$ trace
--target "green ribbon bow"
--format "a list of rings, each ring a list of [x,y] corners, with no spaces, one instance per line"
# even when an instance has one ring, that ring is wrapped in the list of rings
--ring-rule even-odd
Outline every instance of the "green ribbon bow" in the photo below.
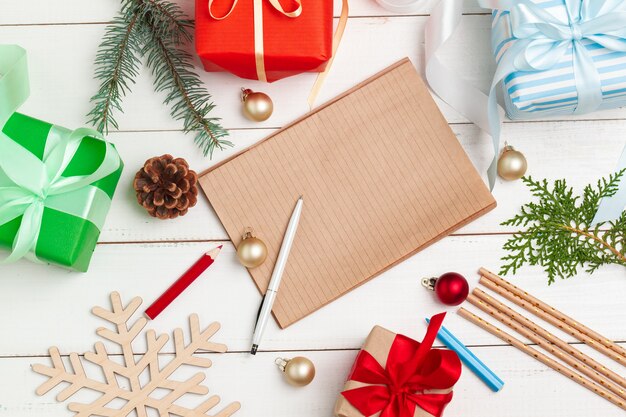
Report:
[[[13,114],[29,95],[28,71],[25,50],[16,45],[0,45],[0,226],[22,216],[20,226],[13,242],[11,254],[0,263],[7,263],[15,261],[35,251],[37,244],[45,208],[49,208],[90,221],[101,230],[112,199],[105,192],[91,184],[106,177],[119,169],[121,164],[119,156],[113,145],[105,142],[105,154],[101,163],[91,175],[62,176],[86,135],[105,141],[100,133],[92,130],[83,128],[72,131],[58,126],[52,126],[48,134],[42,159],[40,160],[28,150],[7,136],[2,129]]]

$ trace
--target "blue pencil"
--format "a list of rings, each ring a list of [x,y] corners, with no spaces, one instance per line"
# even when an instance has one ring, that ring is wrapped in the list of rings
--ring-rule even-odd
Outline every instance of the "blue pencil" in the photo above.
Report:
[[[450,332],[446,328],[442,326],[439,331],[437,336],[446,347],[457,353],[462,362],[488,386],[492,391],[497,392],[502,389],[504,382],[478,358]],[[428,324],[430,319],[425,319]]]

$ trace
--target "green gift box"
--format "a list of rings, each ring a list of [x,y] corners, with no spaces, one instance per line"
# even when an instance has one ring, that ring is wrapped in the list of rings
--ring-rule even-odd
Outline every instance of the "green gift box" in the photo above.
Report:
[[[54,196],[55,201],[49,204],[44,200],[38,235],[34,244],[34,254],[38,259],[83,272],[87,270],[111,201],[123,169],[123,164],[113,146],[85,129],[76,131],[75,139],[77,143],[75,151],[61,173],[62,178],[89,177],[102,167],[105,157],[111,162],[112,172],[88,184],[89,192],[83,192],[87,187]],[[1,130],[4,135],[43,162],[49,140],[62,141],[71,136],[73,132],[16,112],[12,114]],[[13,249],[16,239],[24,216],[20,215],[0,226],[0,246]],[[7,182],[7,174],[3,175],[1,164],[3,158],[17,158],[14,154],[0,154],[0,188]]]
[[[17,45],[0,45],[0,247],[9,248],[9,255],[0,260],[0,264],[10,263],[24,257],[31,257],[83,272],[87,270],[123,168],[123,164],[114,146],[106,141],[99,132],[82,128],[73,131],[32,118],[16,112],[29,96],[28,68],[25,50]]]

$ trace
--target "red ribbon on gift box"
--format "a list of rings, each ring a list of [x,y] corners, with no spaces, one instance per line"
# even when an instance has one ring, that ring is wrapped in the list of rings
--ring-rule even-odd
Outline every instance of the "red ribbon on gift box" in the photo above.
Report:
[[[456,353],[448,350],[432,349],[433,343],[445,316],[445,312],[432,317],[425,336],[421,343],[402,335],[396,336],[390,350],[384,369],[371,354],[364,350],[359,353],[349,380],[370,384],[366,386],[342,392],[343,396],[364,416],[371,416],[380,412],[380,417],[413,417],[417,406],[436,417],[441,417],[445,407],[452,399],[452,392],[444,393],[432,393],[427,390],[441,390],[450,389],[458,380],[461,374],[461,363]]]

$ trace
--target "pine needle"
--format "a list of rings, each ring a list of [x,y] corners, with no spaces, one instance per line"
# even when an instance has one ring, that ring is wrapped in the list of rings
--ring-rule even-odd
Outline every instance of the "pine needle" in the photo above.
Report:
[[[595,272],[599,267],[609,264],[618,264],[626,267],[626,246],[624,242],[626,235],[626,211],[617,220],[591,225],[602,198],[614,196],[618,189],[618,185],[626,170],[622,170],[598,181],[596,186],[588,185],[584,188],[582,196],[575,196],[572,188],[568,187],[565,180],[558,180],[550,187],[547,180],[536,181],[529,177],[524,177],[523,181],[539,201],[529,203],[521,207],[521,213],[501,224],[525,228],[516,233],[505,243],[504,249],[510,253],[501,259],[506,262],[501,269],[501,274],[514,273],[525,264],[542,266],[546,272],[550,285],[557,278],[568,278],[577,274],[579,268],[583,268],[589,273]]]
[[[145,17],[144,21],[148,21],[154,30],[156,29],[159,37],[170,37],[176,45],[185,42],[190,42],[193,40],[192,31],[194,26],[194,22],[186,16],[178,4],[166,2],[159,0],[123,0],[129,5],[124,7],[131,7],[138,4],[141,4],[141,10]]]
[[[127,10],[121,12],[107,28],[96,58],[96,68],[95,77],[101,81],[99,92],[90,99],[94,104],[93,109],[88,113],[89,121],[98,131],[108,133],[110,126],[118,130],[118,125],[113,115],[114,111],[122,111],[122,97],[126,96],[139,73],[142,35],[138,22],[140,16]]]
[[[96,61],[96,77],[101,83],[98,93],[92,97],[93,109],[88,113],[89,122],[102,132],[108,132],[111,127],[118,129],[115,113],[123,112],[122,99],[131,91],[131,87],[139,73],[142,58],[145,58],[146,64],[153,74],[155,91],[166,93],[164,103],[172,107],[171,115],[174,119],[183,121],[183,129],[184,133],[195,132],[195,141],[205,154],[212,156],[215,149],[223,149],[233,144],[224,138],[229,134],[220,124],[218,118],[208,116],[215,106],[211,101],[211,96],[203,85],[199,77],[194,71],[193,58],[183,47],[192,40],[193,21],[187,17],[178,5],[165,0],[122,0],[121,12],[107,28],[104,39],[100,46]]]
[[[210,97],[196,74],[192,71],[191,56],[186,52],[177,48],[172,38],[163,37],[157,27],[149,25],[151,41],[146,43],[144,50],[147,66],[151,69],[155,79],[155,92],[166,92],[165,104],[172,105],[172,117],[177,120],[183,120],[185,132],[196,131],[195,141],[201,148],[204,154],[212,155],[216,148],[222,150],[226,146],[233,146],[230,142],[222,140],[228,133],[217,123],[217,119],[208,117],[208,113],[214,108],[214,104],[209,101]]]

